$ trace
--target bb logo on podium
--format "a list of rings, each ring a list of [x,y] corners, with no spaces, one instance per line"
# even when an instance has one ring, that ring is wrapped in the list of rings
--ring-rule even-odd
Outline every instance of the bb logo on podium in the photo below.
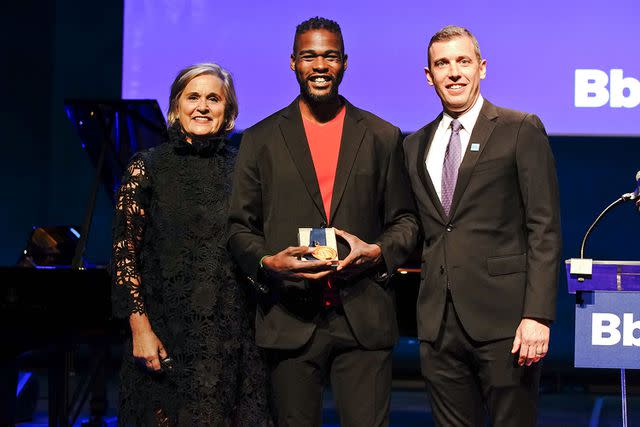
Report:
[[[640,292],[613,291],[590,292],[582,295],[582,303],[576,305],[575,362],[575,367],[606,368],[617,368],[636,369],[640,368]]]

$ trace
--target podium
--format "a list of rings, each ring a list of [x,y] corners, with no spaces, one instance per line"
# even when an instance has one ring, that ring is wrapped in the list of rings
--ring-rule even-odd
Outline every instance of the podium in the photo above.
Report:
[[[594,261],[582,259],[565,260],[568,288],[569,293],[576,295],[575,318],[575,353],[574,366],[585,368],[620,368],[623,427],[627,427],[626,388],[625,369],[640,369],[640,261]]]

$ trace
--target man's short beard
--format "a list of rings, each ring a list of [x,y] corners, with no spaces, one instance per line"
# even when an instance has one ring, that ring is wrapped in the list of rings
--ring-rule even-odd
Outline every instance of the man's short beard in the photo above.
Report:
[[[338,87],[340,83],[341,78],[338,78],[331,87],[331,89],[328,93],[321,95],[317,95],[312,93],[306,81],[298,79],[298,84],[299,82],[301,96],[306,100],[317,104],[321,104],[330,102],[338,98]]]

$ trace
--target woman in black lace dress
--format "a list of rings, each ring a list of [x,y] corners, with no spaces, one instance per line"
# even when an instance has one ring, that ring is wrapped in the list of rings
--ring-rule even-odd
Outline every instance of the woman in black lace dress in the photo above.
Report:
[[[233,128],[238,109],[231,75],[216,64],[200,64],[181,70],[172,85],[168,117],[169,141],[157,147],[136,154],[130,162],[118,193],[113,232],[113,299],[115,315],[129,318],[132,335],[126,345],[122,368],[119,425],[260,426],[267,423],[266,375],[260,353],[254,344],[248,310],[242,287],[236,282],[232,265],[225,249],[225,229],[232,171],[236,152],[225,143],[223,136]]]

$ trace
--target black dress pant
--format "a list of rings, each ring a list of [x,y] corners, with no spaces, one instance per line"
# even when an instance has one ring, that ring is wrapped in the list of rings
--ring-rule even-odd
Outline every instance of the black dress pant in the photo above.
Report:
[[[422,342],[420,347],[421,367],[430,397],[434,418],[438,426],[447,427],[468,427],[486,426],[487,414],[492,426],[497,427],[513,426],[522,427],[535,426],[540,374],[540,364],[518,367],[517,356],[510,353],[514,338],[485,342],[476,342],[467,335],[455,311],[453,303],[449,299],[445,312],[444,321],[437,340],[433,342]]]
[[[329,377],[342,427],[367,427],[388,426],[391,384],[391,349],[377,350],[365,350],[356,340],[344,314],[339,309],[324,314],[313,336],[303,348],[296,350],[270,350],[271,382],[278,427],[320,427],[322,423],[322,395],[327,376]]]

